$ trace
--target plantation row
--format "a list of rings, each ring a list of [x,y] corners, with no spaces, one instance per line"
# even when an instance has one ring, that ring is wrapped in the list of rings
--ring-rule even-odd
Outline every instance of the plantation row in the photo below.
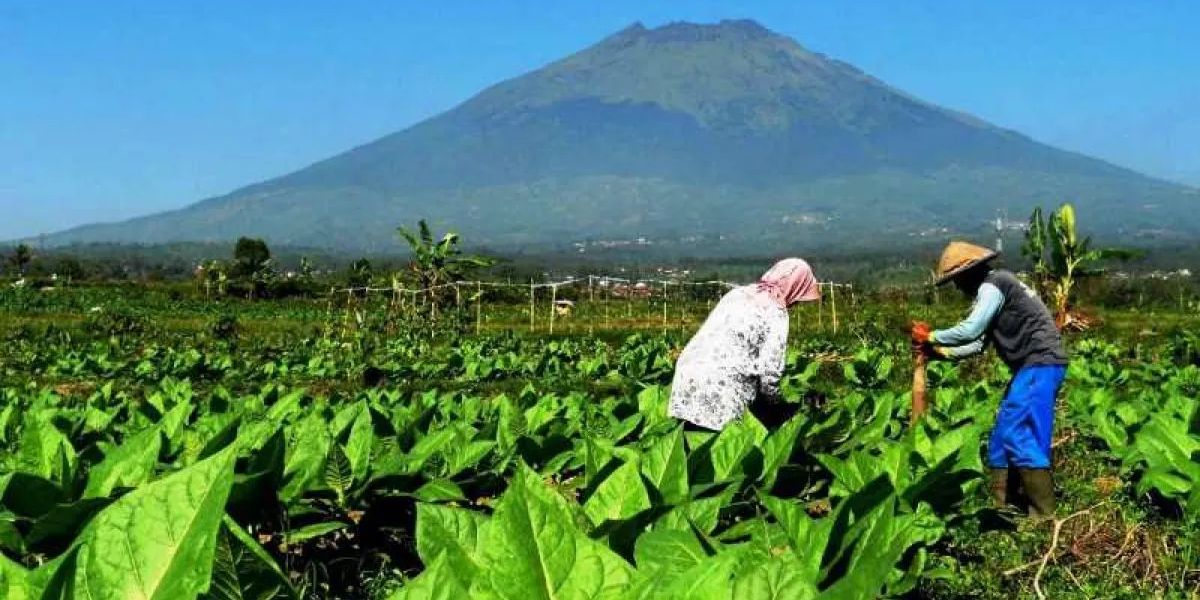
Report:
[[[892,361],[908,352],[906,340],[813,339],[796,344],[789,355],[783,405],[764,407],[719,434],[686,432],[666,414],[667,385],[680,339],[671,335],[631,335],[616,343],[590,338],[543,339],[510,334],[440,339],[359,331],[350,336],[316,332],[300,340],[151,333],[138,328],[95,330],[53,327],[10,333],[0,353],[0,586],[5,598],[327,598],[860,598],[876,596],[979,597],[979,589],[1028,593],[1033,569],[1004,578],[977,569],[997,541],[986,532],[997,516],[984,499],[980,448],[1007,377],[997,362],[931,365],[932,411],[916,427],[908,427],[907,364]],[[1063,595],[1135,597],[1194,593],[1200,561],[1200,379],[1194,335],[1127,350],[1106,341],[1078,341],[1061,407],[1059,461],[1067,503],[1110,503],[1176,551],[1156,550],[1154,571],[1115,573],[1102,594],[1087,593],[1053,566],[1039,584]],[[1098,493],[1074,469],[1115,481]]]

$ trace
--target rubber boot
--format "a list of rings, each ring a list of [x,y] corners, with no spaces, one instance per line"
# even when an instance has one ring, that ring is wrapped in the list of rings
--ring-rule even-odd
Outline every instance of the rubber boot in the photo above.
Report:
[[[1006,507],[1007,503],[1007,494],[1009,475],[1009,468],[991,468],[989,474],[989,485],[995,508],[1002,509]]]
[[[1050,469],[1019,469],[1022,485],[1029,500],[1029,516],[1036,518],[1053,518],[1055,511],[1055,497]]]

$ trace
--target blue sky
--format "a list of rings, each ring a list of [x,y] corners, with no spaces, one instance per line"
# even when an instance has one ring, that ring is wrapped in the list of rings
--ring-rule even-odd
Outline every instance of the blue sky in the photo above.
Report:
[[[1055,145],[1101,157],[1155,175],[1200,186],[1200,3],[1183,1],[828,2],[774,1],[750,2],[543,1],[453,2],[154,0],[61,1],[1,0],[0,7],[0,209],[0,240],[101,220],[113,220],[174,208],[294,169],[407,126],[461,102],[485,86],[532,69],[592,43],[636,20],[652,26],[675,20],[710,22],[725,18],[751,18],[816,50],[846,61],[918,97],[973,114]]]

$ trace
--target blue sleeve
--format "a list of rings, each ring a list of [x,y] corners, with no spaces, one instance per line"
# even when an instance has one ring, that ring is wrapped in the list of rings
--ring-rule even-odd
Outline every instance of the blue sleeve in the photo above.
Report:
[[[934,331],[930,338],[934,343],[949,346],[960,346],[968,344],[982,338],[988,326],[1002,307],[1005,298],[997,286],[984,282],[979,289],[971,312],[963,321],[948,329]]]
[[[943,356],[950,359],[955,360],[961,359],[976,355],[982,352],[984,345],[982,338],[959,346],[937,346],[938,352]]]

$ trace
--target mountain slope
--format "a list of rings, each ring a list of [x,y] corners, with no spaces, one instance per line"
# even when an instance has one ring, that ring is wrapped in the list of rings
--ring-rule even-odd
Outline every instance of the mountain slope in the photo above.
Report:
[[[1020,216],[1033,205],[1075,200],[1092,228],[1109,237],[1175,238],[1200,232],[1200,220],[1190,214],[1197,197],[1188,190],[1077,154],[1055,149],[967,115],[920,101],[844,63],[807,50],[795,42],[748,21],[726,21],[712,26],[678,23],[649,30],[636,24],[574,55],[492,87],[444,114],[290,174],[172,212],[119,223],[84,227],[52,236],[50,242],[220,240],[251,233],[281,243],[378,250],[395,244],[393,226],[425,217],[463,232],[470,240],[495,246],[564,245],[579,240],[649,238],[660,242],[806,246],[835,242],[889,243],[935,228],[975,231],[999,209]]]

